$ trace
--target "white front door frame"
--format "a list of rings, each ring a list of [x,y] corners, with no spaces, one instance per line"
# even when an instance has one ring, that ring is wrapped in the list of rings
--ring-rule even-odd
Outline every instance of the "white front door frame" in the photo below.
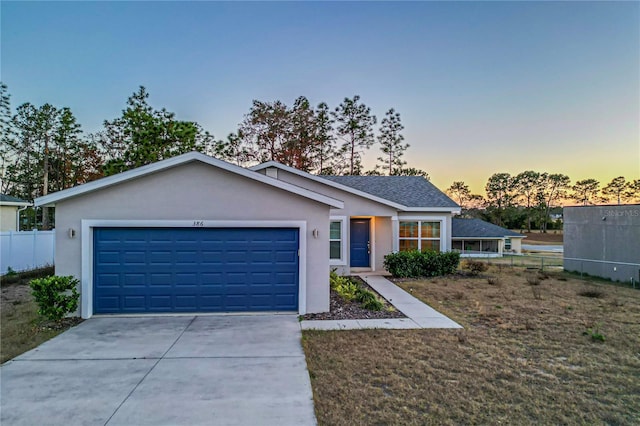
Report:
[[[81,263],[82,267],[81,276],[81,317],[87,319],[93,315],[93,228],[117,228],[209,228],[297,228],[299,232],[299,277],[298,310],[300,315],[306,314],[306,296],[307,222],[291,220],[246,220],[240,221],[228,220],[92,220],[81,220]]]

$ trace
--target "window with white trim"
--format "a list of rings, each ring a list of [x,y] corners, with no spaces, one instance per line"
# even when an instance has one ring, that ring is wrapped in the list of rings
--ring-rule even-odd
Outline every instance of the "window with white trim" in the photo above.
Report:
[[[342,221],[337,220],[335,221],[330,221],[329,241],[330,255],[330,260],[342,260],[342,246],[343,242],[342,227]]]
[[[507,250],[511,250],[511,239],[509,238],[505,238],[505,242],[504,249]]]
[[[440,251],[440,233],[441,221],[399,221],[399,251],[406,251],[415,250],[426,251]]]

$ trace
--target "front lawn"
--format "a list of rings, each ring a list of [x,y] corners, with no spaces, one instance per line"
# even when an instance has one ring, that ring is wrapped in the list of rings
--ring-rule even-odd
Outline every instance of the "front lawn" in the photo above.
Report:
[[[43,269],[15,275],[2,277],[0,291],[0,363],[7,361],[35,347],[57,335],[81,321],[79,318],[66,318],[58,323],[47,321],[39,317],[37,313],[38,308],[31,294],[31,290],[28,284],[31,279],[53,274],[53,268],[43,268]]]
[[[321,425],[393,424],[640,424],[640,291],[606,284],[595,284],[560,272],[549,276],[507,268],[493,268],[477,277],[454,276],[401,282],[400,286],[464,326],[465,330],[405,330],[303,331],[303,342],[312,383],[317,417]]]

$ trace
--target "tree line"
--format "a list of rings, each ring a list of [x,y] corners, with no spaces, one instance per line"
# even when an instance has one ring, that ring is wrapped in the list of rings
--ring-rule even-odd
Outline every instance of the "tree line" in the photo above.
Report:
[[[70,109],[47,104],[36,106],[27,102],[12,110],[7,86],[0,82],[0,192],[30,201],[40,196],[192,151],[198,151],[241,166],[245,166],[272,160],[314,174],[355,175],[417,175],[430,179],[425,171],[408,166],[403,157],[409,146],[402,133],[404,129],[399,113],[391,107],[380,121],[357,95],[343,100],[338,106],[331,108],[325,101],[313,106],[305,96],[299,97],[289,106],[278,100],[272,102],[255,100],[235,131],[222,140],[217,139],[196,122],[179,120],[169,110],[153,108],[149,103],[149,92],[142,86],[128,98],[120,116],[103,122],[102,129],[86,135]],[[603,196],[617,197],[618,203],[638,198],[638,180],[627,183],[623,177],[617,178],[600,191],[598,181],[587,179],[570,186],[570,179],[564,175],[528,171],[515,176],[504,173],[493,174],[485,187],[486,197],[471,193],[463,181],[454,182],[447,192],[461,205],[467,214],[475,214],[500,225],[507,226],[524,222],[529,230],[533,223],[541,223],[544,230],[550,209],[564,198],[571,197],[585,204],[601,201]],[[377,143],[380,155],[374,168],[365,171],[362,161],[363,154]],[[50,227],[50,212],[43,208],[40,219],[45,230]]]
[[[298,97],[291,107],[280,101],[267,102],[255,100],[235,132],[220,141],[196,122],[178,120],[173,113],[165,109],[155,109],[149,103],[149,92],[142,86],[127,99],[126,105],[119,117],[104,121],[101,130],[86,135],[70,109],[46,104],[37,106],[27,102],[12,110],[7,86],[0,82],[0,192],[30,201],[41,196],[188,152],[197,151],[243,166],[273,160],[308,172],[320,174],[362,174],[419,175],[429,178],[426,172],[413,168],[407,168],[403,156],[409,145],[405,142],[400,114],[390,107],[376,130],[377,118],[358,96],[346,98],[335,109],[322,102],[314,107],[305,96]],[[361,156],[375,144],[379,144],[381,154],[373,170],[364,171]],[[44,209],[41,220],[43,229],[49,228],[49,211]]]
[[[622,176],[617,177],[601,188],[599,181],[592,178],[580,180],[572,184],[568,175],[533,171],[525,171],[515,175],[504,173],[495,173],[488,180],[484,188],[486,196],[471,193],[468,186],[462,181],[456,181],[445,191],[462,207],[464,215],[482,218],[498,225],[514,229],[526,229],[530,231],[534,227],[546,232],[550,224],[550,213],[554,207],[567,202],[588,205],[605,203],[620,204],[632,202],[640,202],[640,179],[628,181]]]

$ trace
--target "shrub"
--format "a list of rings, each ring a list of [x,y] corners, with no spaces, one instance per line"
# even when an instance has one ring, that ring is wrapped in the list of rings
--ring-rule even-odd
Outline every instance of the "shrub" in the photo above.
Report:
[[[487,283],[490,285],[500,286],[501,283],[498,277],[488,277],[487,279]]]
[[[472,275],[477,275],[482,272],[485,272],[488,268],[487,264],[483,263],[483,262],[470,259],[468,259],[464,261],[462,266],[464,270],[468,270],[471,274]]]
[[[540,285],[540,278],[537,276],[527,276],[526,279],[527,283],[532,286],[536,286]]]
[[[578,295],[585,297],[594,298],[600,298],[604,297],[605,294],[601,291],[597,289],[586,289],[579,292]]]
[[[374,293],[359,286],[357,294],[357,299],[361,304],[363,308],[370,310],[376,311],[380,311],[384,307],[383,303],[379,300]]]
[[[384,268],[395,277],[405,278],[410,277],[437,276],[451,274],[455,272],[459,264],[460,256],[458,252],[447,252],[441,253],[433,251],[422,252],[415,250],[411,251],[403,251],[386,255],[384,259]]]
[[[356,283],[353,282],[348,279],[345,279],[344,282],[336,286],[335,290],[340,296],[349,301],[351,301],[357,298],[359,287]]]
[[[30,281],[30,285],[32,293],[39,308],[38,314],[51,320],[58,321],[62,319],[66,314],[75,312],[78,306],[78,302],[79,294],[77,290],[78,280],[71,276],[49,276],[49,277],[34,279]]]

